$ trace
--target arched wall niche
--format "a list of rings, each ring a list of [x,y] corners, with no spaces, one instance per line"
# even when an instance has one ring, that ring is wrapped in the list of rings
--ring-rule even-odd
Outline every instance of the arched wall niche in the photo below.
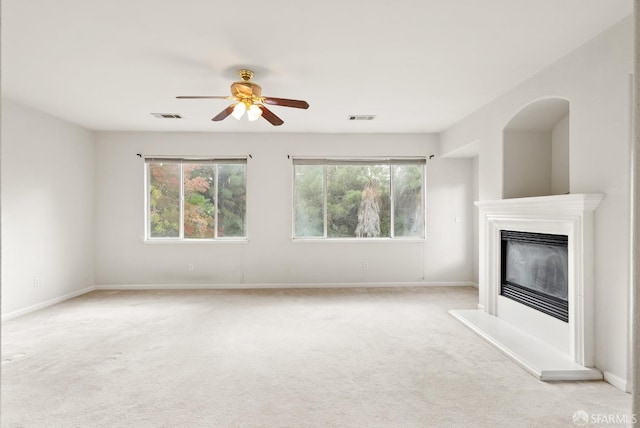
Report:
[[[514,115],[503,130],[503,199],[566,194],[570,192],[569,149],[569,124],[570,102],[565,98],[551,97],[536,100],[525,106]]]

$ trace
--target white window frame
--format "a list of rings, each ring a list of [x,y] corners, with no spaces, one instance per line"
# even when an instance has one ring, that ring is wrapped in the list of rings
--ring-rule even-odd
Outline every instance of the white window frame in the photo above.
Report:
[[[220,164],[245,164],[245,195],[247,195],[247,184],[246,180],[248,173],[247,160],[248,156],[222,157],[184,157],[144,156],[144,227],[145,232],[144,237],[144,242],[149,243],[159,243],[163,242],[178,243],[189,242],[187,243],[220,242],[247,242],[248,238],[248,228],[246,222],[247,219],[245,210],[245,232],[244,236],[238,237],[218,237],[218,169]],[[215,201],[216,206],[214,215],[215,217],[214,238],[184,238],[184,165],[189,163],[206,164],[213,164],[215,169],[216,179],[214,183]],[[175,163],[180,165],[180,198],[179,202],[180,216],[180,228],[178,237],[151,237],[150,212],[150,200],[149,196],[150,184],[149,163]]]
[[[391,241],[396,242],[405,240],[410,241],[423,241],[427,238],[426,228],[427,224],[426,217],[426,157],[362,158],[324,158],[302,157],[292,157],[291,167],[292,171],[292,203],[291,236],[292,241],[314,241],[318,242],[335,241],[362,241],[367,242],[380,241],[386,242]],[[367,165],[382,165],[389,164],[390,170],[389,196],[390,200],[390,232],[389,237],[366,238],[350,237],[328,237],[327,210],[327,166],[332,165]],[[417,165],[422,165],[422,181],[421,185],[422,207],[423,212],[422,219],[423,223],[422,236],[413,237],[409,236],[395,236],[394,205],[394,165]],[[296,178],[295,165],[323,165],[323,171],[323,236],[310,237],[306,236],[302,237],[296,237],[296,208],[295,204]]]

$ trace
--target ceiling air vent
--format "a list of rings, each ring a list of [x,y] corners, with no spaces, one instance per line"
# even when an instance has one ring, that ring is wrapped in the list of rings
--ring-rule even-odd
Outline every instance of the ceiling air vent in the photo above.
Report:
[[[164,113],[151,113],[154,117],[162,119],[182,119],[182,116],[178,114]]]
[[[374,120],[376,116],[374,115],[350,115],[348,117],[350,121],[369,121]]]

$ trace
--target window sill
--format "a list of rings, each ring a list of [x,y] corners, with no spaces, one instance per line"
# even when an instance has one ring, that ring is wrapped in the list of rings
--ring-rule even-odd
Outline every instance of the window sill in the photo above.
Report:
[[[365,243],[424,243],[427,238],[419,238],[291,238],[292,243],[326,243],[324,244],[333,243],[356,243],[360,244]]]
[[[169,244],[189,244],[217,244],[221,243],[230,244],[244,244],[248,243],[248,239],[188,239],[184,240],[172,239],[144,239],[143,242],[145,244],[149,244],[154,245],[158,244],[162,245]]]

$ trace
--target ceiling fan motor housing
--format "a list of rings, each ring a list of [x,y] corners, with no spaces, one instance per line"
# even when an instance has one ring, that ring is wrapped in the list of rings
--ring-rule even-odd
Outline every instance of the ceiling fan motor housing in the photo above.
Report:
[[[245,99],[252,102],[255,101],[261,97],[261,89],[260,85],[252,82],[246,81],[240,81],[234,82],[231,86],[231,92],[232,96],[244,101]]]

